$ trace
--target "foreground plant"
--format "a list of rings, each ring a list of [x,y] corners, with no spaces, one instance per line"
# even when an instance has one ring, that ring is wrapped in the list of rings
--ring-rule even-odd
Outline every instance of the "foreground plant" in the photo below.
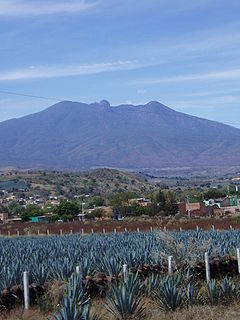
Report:
[[[138,320],[145,319],[145,307],[142,301],[141,293],[140,293],[136,278],[130,277],[130,280],[127,282],[122,282],[118,285],[115,285],[107,296],[107,304],[105,304],[106,309],[113,315],[116,320],[125,320],[136,319]]]
[[[175,277],[167,277],[161,281],[159,288],[154,292],[154,298],[160,308],[166,311],[174,311],[180,307],[182,307],[184,302],[184,293],[180,287],[179,288],[179,284],[178,280],[176,281]]]
[[[83,281],[81,276],[75,273],[71,276],[70,281],[67,287],[67,294],[74,302],[80,304],[78,305],[83,305],[89,302],[89,297],[87,293],[87,286]]]
[[[77,304],[71,297],[67,296],[64,299],[63,304],[61,310],[60,308],[55,316],[54,314],[54,320],[96,320],[98,319],[96,315],[91,316],[90,313],[90,308],[89,304],[85,303],[82,305]]]
[[[198,296],[198,290],[197,286],[194,282],[192,283],[188,283],[188,284],[185,290],[185,302],[188,306],[192,306],[197,304]]]
[[[211,305],[215,305],[219,302],[220,296],[220,290],[215,279],[211,279],[208,284],[207,286],[208,292],[208,299]]]
[[[152,274],[151,275],[151,276],[146,279],[143,285],[144,293],[148,296],[150,296],[155,289],[159,286],[160,278],[158,274],[154,273]]]
[[[232,280],[226,277],[225,277],[220,284],[220,289],[219,287],[220,292],[219,293],[221,301],[225,303],[231,302],[234,297],[236,296],[236,286]]]

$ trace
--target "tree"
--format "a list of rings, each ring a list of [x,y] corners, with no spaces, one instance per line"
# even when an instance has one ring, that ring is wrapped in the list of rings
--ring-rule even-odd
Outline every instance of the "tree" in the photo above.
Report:
[[[99,218],[103,217],[105,214],[105,210],[101,208],[96,208],[98,209],[94,209],[92,212],[92,214],[95,216],[93,217]]]
[[[227,190],[225,189],[220,190],[218,189],[210,189],[204,193],[204,198],[207,200],[213,198],[213,199],[218,198],[225,197],[227,194]]]
[[[141,206],[136,202],[134,201],[129,208],[130,209],[126,211],[129,211],[130,215],[137,216],[145,215],[146,213],[146,208]]]
[[[35,204],[29,204],[31,205],[27,205],[26,208],[21,211],[20,216],[22,220],[22,221],[26,221],[30,220],[30,217],[34,217],[42,215],[43,213],[42,209],[37,205]]]
[[[91,208],[98,207],[105,205],[105,201],[104,198],[103,198],[99,196],[96,196],[90,199],[89,200],[87,204],[87,208]]]
[[[166,215],[174,215],[178,213],[178,207],[176,197],[174,193],[170,191],[168,191],[166,195],[166,208],[165,206]]]
[[[132,199],[136,197],[136,194],[132,192],[119,192],[114,195],[111,201],[111,205],[115,208],[119,208],[123,207],[127,203],[129,199]]]
[[[55,208],[54,213],[55,214],[59,215],[57,216],[61,216],[65,215],[73,217],[73,216],[78,214],[80,210],[78,204],[76,202],[72,202],[64,200],[65,201],[61,201],[59,205]]]
[[[12,201],[8,206],[8,210],[9,216],[19,216],[24,210],[24,209],[20,204],[15,201]]]
[[[31,205],[27,205],[25,210],[27,214],[29,214],[31,216],[38,216],[42,214],[42,210],[38,205],[34,204],[29,204]]]
[[[164,211],[166,208],[166,197],[165,193],[161,190],[159,190],[159,192],[158,190],[156,194],[155,192],[154,198],[154,202],[156,202],[158,206],[159,210],[160,211]]]
[[[95,214],[94,216],[93,212],[89,213],[88,212],[85,216],[85,219],[90,220],[95,220]]]

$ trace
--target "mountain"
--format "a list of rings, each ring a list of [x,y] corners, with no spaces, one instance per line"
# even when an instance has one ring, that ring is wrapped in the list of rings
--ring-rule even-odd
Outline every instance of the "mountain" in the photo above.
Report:
[[[43,111],[17,119],[8,120],[0,123],[0,167],[11,166],[23,168],[85,169],[95,167],[112,167],[130,169],[171,167],[224,166],[240,165],[239,149],[240,145],[240,130],[220,123],[199,118],[175,111],[160,103],[154,101],[140,106],[124,105],[113,107],[105,100],[99,103],[87,104],[75,102],[65,101],[56,104]]]

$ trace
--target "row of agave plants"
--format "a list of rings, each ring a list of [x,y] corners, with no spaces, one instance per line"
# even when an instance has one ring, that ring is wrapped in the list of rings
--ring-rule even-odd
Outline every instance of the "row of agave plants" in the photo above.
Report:
[[[78,235],[41,237],[0,238],[0,291],[6,287],[10,287],[18,284],[22,284],[22,276],[24,271],[29,271],[30,277],[30,284],[34,282],[43,284],[54,279],[68,280],[78,265],[80,268],[80,272],[84,278],[88,275],[92,276],[98,272],[102,272],[108,276],[115,276],[120,274],[123,264],[127,264],[129,268],[140,268],[146,265],[157,265],[162,266],[167,255],[173,255],[178,260],[187,265],[192,265],[203,259],[204,252],[208,251],[210,256],[222,256],[231,252],[235,252],[240,243],[240,230],[224,231],[196,231],[166,232],[164,239],[163,233],[155,232],[126,233],[118,234],[104,234],[84,236]]]
[[[103,303],[103,307],[108,314],[102,319],[109,319],[109,314],[114,319],[121,320],[140,319],[146,319],[146,301],[152,300],[156,307],[167,312],[174,312],[180,308],[206,304],[215,305],[219,303],[228,304],[240,297],[240,288],[239,279],[224,278],[218,282],[213,279],[207,284],[195,280],[194,275],[188,274],[183,275],[177,274],[170,276],[161,276],[154,274],[144,280],[139,277],[138,274],[132,274],[126,279],[115,283],[108,292],[106,298]],[[67,286],[66,292],[60,308],[54,316],[54,320],[99,320],[102,318],[91,312],[91,301],[87,293],[87,288],[81,276],[73,274]]]

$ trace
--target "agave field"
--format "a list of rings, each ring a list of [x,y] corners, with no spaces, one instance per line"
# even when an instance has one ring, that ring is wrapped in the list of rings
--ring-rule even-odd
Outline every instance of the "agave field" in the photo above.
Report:
[[[215,303],[228,294],[237,296],[238,287],[232,280],[238,273],[236,250],[240,245],[240,230],[222,231],[199,231],[148,232],[112,234],[95,234],[84,236],[78,234],[65,236],[0,238],[0,275],[1,305],[8,308],[16,304],[16,299],[23,300],[22,284],[24,271],[29,272],[30,298],[35,301],[36,296],[44,294],[49,284],[56,280],[66,284],[65,292],[61,301],[62,306],[55,315],[55,319],[95,319],[97,317],[89,313],[90,302],[97,296],[105,299],[105,308],[114,319],[145,319],[142,297],[152,295],[154,299],[162,308],[173,310],[184,305],[192,304],[196,302],[199,281],[205,282],[204,252],[208,251],[210,259],[210,271],[213,279],[207,284],[207,296],[210,303]],[[173,275],[168,276],[168,256],[173,256]],[[127,266],[127,273],[122,274],[123,265]]]

